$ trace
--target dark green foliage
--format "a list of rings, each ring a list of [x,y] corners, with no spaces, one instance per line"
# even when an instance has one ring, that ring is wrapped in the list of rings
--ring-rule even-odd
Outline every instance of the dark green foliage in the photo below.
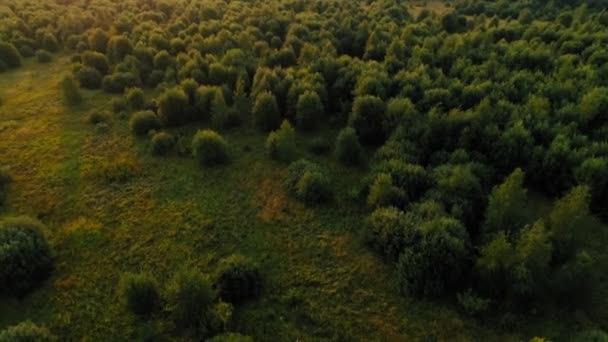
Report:
[[[11,183],[12,179],[9,174],[4,168],[0,168],[0,208],[1,208],[5,201],[7,196],[9,184]]]
[[[355,165],[361,162],[362,156],[362,149],[357,135],[354,129],[350,127],[346,127],[340,131],[336,139],[336,145],[335,149],[336,155],[338,160],[344,164],[349,165]]]
[[[380,98],[368,95],[367,96],[357,97],[354,102],[351,117],[350,115],[349,123],[356,131],[363,142],[375,144],[382,143],[386,137],[382,125],[385,114],[385,104]]]
[[[380,173],[376,175],[370,187],[369,192],[367,199],[368,205],[372,207],[377,207],[390,205],[396,202],[398,190],[393,184],[392,179],[390,175],[385,173]]]
[[[233,255],[220,262],[216,285],[221,299],[231,303],[238,303],[244,300],[257,296],[261,290],[262,282],[262,277],[257,266],[247,259],[239,255]]]
[[[607,342],[608,340],[608,335],[605,331],[601,330],[588,330],[577,334],[573,341],[574,342]]]
[[[39,63],[47,63],[51,62],[53,58],[51,54],[47,51],[42,49],[38,50],[35,53],[36,58]]]
[[[78,84],[72,75],[66,75],[62,78],[61,82],[61,86],[63,93],[64,101],[68,104],[73,105],[78,104],[82,102],[82,95]]]
[[[111,104],[112,110],[115,113],[119,113],[125,111],[128,107],[126,100],[122,97],[116,97],[111,100]]]
[[[270,131],[278,128],[281,122],[281,117],[275,96],[269,92],[263,92],[257,95],[253,110],[253,114],[255,123],[258,128],[264,131]]]
[[[173,60],[171,56],[167,51],[164,50],[159,52],[154,56],[154,61],[153,61],[155,69],[164,70],[171,66],[173,64]]]
[[[87,119],[88,122],[94,125],[96,125],[100,123],[107,123],[112,120],[111,119],[111,114],[105,111],[95,111],[91,113],[90,113]]]
[[[515,233],[523,227],[528,218],[528,200],[527,191],[523,186],[524,178],[524,174],[520,169],[516,169],[510,176],[505,179],[504,183],[494,188],[490,196],[484,224],[484,228],[485,234],[489,237],[499,232]]]
[[[150,111],[141,111],[133,113],[133,114],[129,122],[129,126],[132,132],[137,135],[146,135],[149,131],[158,129],[162,126],[158,117],[154,112]]]
[[[76,76],[82,88],[89,89],[99,89],[102,84],[102,76],[100,72],[96,69],[92,67],[87,66],[83,66],[76,72]]]
[[[483,314],[486,313],[489,308],[490,300],[482,298],[473,293],[471,289],[468,289],[467,291],[457,294],[458,302],[462,309],[467,315],[475,317],[479,317]]]
[[[308,146],[308,148],[312,153],[320,155],[328,153],[331,149],[331,144],[329,140],[323,137],[314,137],[310,142]]]
[[[161,132],[153,135],[151,141],[150,150],[152,154],[157,155],[166,155],[172,150],[175,145],[175,139],[170,133]]]
[[[288,162],[294,159],[296,154],[295,137],[295,131],[288,121],[284,120],[279,129],[270,133],[266,141],[266,149],[268,154],[271,159]]]
[[[106,76],[102,79],[102,86],[103,90],[109,93],[118,94],[122,93],[128,88],[134,87],[138,85],[138,80],[135,75],[129,72],[121,72]]]
[[[99,28],[95,28],[87,35],[88,44],[90,49],[98,52],[105,53],[107,49],[108,42],[110,38],[108,34],[103,30]]]
[[[0,342],[53,342],[58,340],[48,329],[39,326],[29,321],[25,321],[0,331]]]
[[[6,65],[6,68],[13,68],[21,66],[22,60],[21,54],[19,52],[15,47],[15,46],[10,43],[0,41],[0,64]]]
[[[108,45],[107,52],[110,59],[113,63],[121,62],[125,57],[133,52],[133,47],[130,40],[124,36],[115,36],[109,39]]]
[[[192,112],[187,94],[179,87],[175,87],[165,91],[158,100],[159,110],[159,114],[164,124],[168,126],[179,126],[192,120]]]
[[[410,220],[403,212],[393,207],[384,207],[375,209],[367,220],[366,242],[376,251],[386,256],[389,260],[396,261],[399,255],[413,236]]]
[[[85,51],[82,55],[82,61],[83,65],[93,68],[100,72],[103,75],[107,74],[110,68],[109,63],[107,57],[103,54],[98,52],[92,51]]]
[[[121,276],[118,290],[122,301],[126,308],[134,314],[141,315],[150,314],[160,307],[160,297],[157,282],[151,275],[143,273],[139,274],[127,273]]]
[[[296,110],[296,116],[298,127],[303,129],[308,130],[316,128],[324,112],[323,105],[319,96],[316,92],[308,91],[299,96],[297,103]]]
[[[59,48],[59,45],[57,39],[54,34],[50,32],[45,32],[42,38],[41,47],[45,50],[52,52],[57,52]]]
[[[284,184],[288,192],[297,198],[302,200],[310,204],[314,204],[329,201],[333,196],[333,191],[331,187],[331,183],[329,178],[323,170],[318,165],[303,159],[292,163],[288,169],[288,174]]]
[[[50,253],[50,249],[42,233],[45,228],[40,222],[26,217],[19,217],[17,218],[10,218],[0,221],[0,263],[3,267],[0,271],[0,292],[4,294],[13,295],[20,297],[24,295],[37,286],[48,277],[53,266],[53,262]]]
[[[212,331],[212,319],[213,321],[212,306],[215,296],[210,281],[196,269],[185,268],[180,270],[175,274],[168,287],[168,293],[167,304],[173,321],[178,331],[200,338],[208,337]]]
[[[226,141],[217,133],[211,130],[203,130],[196,133],[192,141],[192,148],[193,154],[200,164],[206,166],[210,166],[227,163],[228,159],[228,147]]]
[[[128,105],[131,110],[140,110],[144,108],[145,104],[145,98],[143,90],[140,88],[130,88],[126,90],[125,94],[125,98]]]

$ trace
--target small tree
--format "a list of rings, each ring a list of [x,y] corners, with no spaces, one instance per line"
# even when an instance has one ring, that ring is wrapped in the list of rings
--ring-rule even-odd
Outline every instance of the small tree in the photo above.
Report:
[[[226,163],[228,160],[228,149],[226,141],[216,132],[211,130],[204,130],[197,132],[192,141],[192,148],[194,157],[198,160],[201,165],[209,166]]]
[[[317,126],[320,118],[324,112],[323,105],[319,96],[316,92],[311,91],[307,91],[299,96],[296,107],[296,116],[297,122],[299,127],[306,130],[313,129]]]
[[[144,108],[145,104],[145,96],[143,90],[140,88],[130,88],[125,91],[125,98],[131,110],[141,110]]]
[[[350,127],[346,127],[340,131],[336,139],[336,155],[339,161],[347,165],[354,165],[358,164],[361,160],[362,156],[362,149],[358,138],[356,133],[354,129]]]
[[[265,131],[270,131],[279,127],[281,121],[281,117],[275,96],[269,92],[261,92],[256,98],[255,104],[253,110],[253,114],[255,123],[258,128]]]
[[[19,52],[13,44],[1,41],[0,42],[0,64],[5,64],[9,68],[13,68],[21,66],[22,62],[22,58]]]
[[[111,61],[115,63],[121,62],[126,56],[132,54],[133,48],[131,41],[125,36],[114,36],[109,40],[108,45],[108,51],[107,51]]]
[[[501,231],[512,233],[516,232],[524,226],[528,217],[528,200],[527,191],[523,185],[525,175],[520,169],[516,169],[512,174],[505,179],[504,183],[494,188],[490,196],[484,224],[484,230],[486,235],[490,236]]]
[[[270,133],[266,141],[266,147],[268,154],[271,159],[288,162],[294,159],[296,154],[295,137],[295,131],[288,121],[284,120],[279,129]]]
[[[368,205],[372,207],[377,207],[389,205],[393,200],[395,196],[395,189],[393,185],[391,175],[384,173],[379,173],[375,178],[370,188],[367,200]]]
[[[154,112],[150,111],[141,111],[133,114],[130,120],[129,125],[132,132],[137,135],[146,135],[149,131],[158,129],[162,126],[159,119]]]
[[[262,278],[259,270],[257,266],[249,260],[239,255],[233,255],[221,261],[216,284],[219,291],[220,298],[231,303],[237,303],[255,296],[259,294],[261,287]]]
[[[174,87],[165,91],[161,96],[158,102],[160,116],[164,124],[168,126],[176,126],[184,124],[192,120],[193,115],[193,111],[190,106],[188,97],[184,90],[178,87]]]
[[[127,273],[121,276],[119,287],[119,293],[124,304],[132,313],[140,315],[150,314],[160,306],[160,297],[156,280],[150,274],[139,274]]]
[[[165,155],[171,151],[175,145],[175,138],[170,134],[165,132],[156,133],[152,138],[150,147],[152,155]]]
[[[353,104],[353,109],[349,121],[349,125],[353,127],[364,142],[375,144],[382,143],[386,137],[382,125],[385,114],[385,104],[380,98],[373,96],[366,95],[361,97],[356,98]]]
[[[63,95],[65,102],[71,105],[74,105],[82,102],[82,96],[78,84],[72,75],[65,75],[62,79],[61,84],[63,92]]]

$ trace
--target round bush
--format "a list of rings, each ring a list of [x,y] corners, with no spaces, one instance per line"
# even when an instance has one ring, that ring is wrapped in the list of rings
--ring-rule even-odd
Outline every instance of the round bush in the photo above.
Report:
[[[16,218],[10,218],[0,222],[0,266],[0,293],[15,295],[21,297],[45,280],[51,271],[53,263],[50,253],[50,249],[41,231],[45,228],[40,222],[26,217],[20,217]]]
[[[45,32],[42,38],[42,47],[46,50],[53,52],[54,52],[58,51],[59,47],[58,41],[57,40],[54,34],[50,32]]]
[[[0,61],[2,65],[3,64],[8,68],[13,68],[21,66],[22,62],[21,56],[19,52],[14,45],[9,43],[0,41]]]
[[[19,48],[19,50],[20,54],[24,57],[26,58],[33,57],[35,54],[35,52],[33,48],[27,45],[24,45]]]
[[[294,159],[296,153],[295,138],[295,131],[288,121],[284,120],[279,130],[271,132],[268,137],[266,143],[266,148],[271,159],[288,162]]]
[[[35,54],[37,61],[41,63],[48,63],[52,61],[52,55],[48,51],[41,49],[42,50],[37,50]]]
[[[271,131],[278,128],[281,122],[281,117],[275,96],[269,92],[261,92],[256,98],[255,104],[253,108],[253,114],[256,126],[263,131]]]
[[[92,67],[87,66],[83,66],[77,71],[76,76],[81,86],[86,89],[99,89],[102,84],[102,76],[100,72],[96,69]]]
[[[321,117],[324,111],[322,102],[319,96],[316,92],[310,91],[306,91],[305,93],[299,96],[296,107],[296,115],[297,123],[299,128],[307,130],[316,128]]]
[[[255,341],[251,337],[243,335],[236,333],[227,333],[225,334],[217,335],[212,338],[207,341],[209,342],[251,342]]]
[[[175,144],[175,139],[171,134],[163,132],[154,134],[151,140],[151,153],[155,155],[165,155],[169,153],[173,148]]]
[[[362,150],[359,140],[356,133],[354,129],[350,127],[345,127],[347,128],[342,129],[338,135],[336,141],[336,155],[338,160],[344,164],[349,165],[354,165],[358,164],[361,160]]]
[[[366,95],[366,96],[357,97],[354,102],[351,116],[349,120],[349,125],[353,127],[364,142],[376,144],[384,142],[385,136],[382,124],[384,122],[385,110],[385,104],[380,98],[373,96]]]
[[[332,195],[331,184],[329,179],[324,173],[313,171],[306,171],[300,179],[297,184],[296,196],[305,202],[313,204],[327,201],[331,199]]]
[[[52,342],[57,340],[48,329],[38,326],[30,321],[26,321],[0,331],[0,342]]]
[[[73,105],[82,102],[82,97],[79,86],[73,76],[71,74],[65,75],[62,79],[61,84],[63,92],[63,96],[66,103]]]
[[[103,54],[98,52],[92,51],[85,51],[82,55],[82,61],[83,65],[93,68],[99,71],[103,75],[107,74],[110,68],[109,63],[107,57]]]
[[[189,102],[189,98],[182,88],[178,87],[174,87],[165,91],[161,96],[158,103],[159,107],[159,113],[164,123],[169,126],[175,126],[184,124],[192,120],[192,111]]]
[[[111,104],[112,110],[114,113],[119,113],[127,110],[127,104],[124,98],[120,97],[119,98],[115,98],[111,100]]]
[[[143,315],[152,313],[160,306],[160,297],[156,280],[150,274],[140,274],[126,273],[121,277],[119,285],[119,294],[125,306],[134,314]]]
[[[119,72],[114,74],[110,75],[104,77],[102,81],[102,86],[103,90],[109,93],[119,94],[124,92],[126,88],[134,87],[138,84],[138,80],[134,74],[130,72]]]
[[[161,124],[159,119],[155,113],[151,111],[141,111],[133,114],[130,120],[129,124],[131,131],[137,135],[143,135],[147,134],[151,130],[155,130],[160,128]]]
[[[217,132],[210,130],[201,130],[195,135],[192,142],[192,148],[194,157],[203,165],[208,166],[222,164],[228,160],[227,145],[225,141]]]
[[[260,293],[262,282],[262,278],[257,265],[240,255],[233,255],[221,261],[219,268],[218,277],[216,283],[220,298],[225,301],[232,303],[237,303],[256,296]]]
[[[208,334],[210,329],[212,316],[211,314],[212,304],[215,296],[211,284],[207,278],[196,269],[182,269],[175,274],[168,287],[168,296],[167,300],[173,321],[177,329],[181,331],[188,331],[197,336],[204,336]]]
[[[143,90],[140,88],[131,88],[126,90],[125,94],[125,98],[129,107],[133,110],[140,110],[144,108],[145,104],[145,96]]]

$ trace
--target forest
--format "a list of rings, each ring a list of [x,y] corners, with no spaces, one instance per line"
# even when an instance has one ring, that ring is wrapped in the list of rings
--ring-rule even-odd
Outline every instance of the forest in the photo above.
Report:
[[[453,341],[608,342],[608,39],[608,4],[601,0],[0,0],[0,342],[97,341]]]

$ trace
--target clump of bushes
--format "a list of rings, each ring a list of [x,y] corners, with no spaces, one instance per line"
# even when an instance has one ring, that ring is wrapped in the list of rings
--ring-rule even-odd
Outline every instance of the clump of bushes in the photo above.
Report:
[[[165,91],[161,96],[158,103],[159,107],[159,113],[163,121],[163,123],[169,126],[176,126],[184,124],[192,120],[194,115],[193,110],[190,105],[188,96],[183,89],[179,87],[175,87]]]
[[[262,284],[262,277],[257,266],[249,260],[239,255],[233,255],[221,261],[217,278],[216,285],[218,289],[220,298],[225,301],[232,303],[237,303],[255,296],[259,294]]]
[[[128,105],[131,110],[141,110],[144,108],[145,104],[145,96],[143,90],[140,88],[130,88],[126,90],[125,94],[125,98]]]
[[[294,159],[296,153],[295,138],[295,131],[288,121],[284,120],[279,129],[270,133],[266,141],[266,147],[268,154],[271,159],[288,162]]]
[[[83,66],[78,69],[75,75],[79,82],[82,87],[86,89],[99,89],[102,84],[102,76],[100,72],[96,69],[92,67],[88,66]]]
[[[52,61],[52,55],[48,51],[41,49],[39,50],[37,50],[35,54],[36,58],[39,63],[48,63]]]
[[[355,130],[350,127],[346,127],[340,131],[336,139],[336,148],[335,150],[338,160],[344,164],[349,165],[354,165],[358,164],[361,160],[362,154],[362,149],[357,135]]]
[[[198,132],[197,132],[192,141],[192,149],[194,157],[198,160],[201,165],[208,166],[216,165],[225,163],[228,159],[228,149],[226,141],[216,132],[211,130],[203,130]]]
[[[102,87],[104,91],[109,93],[118,94],[123,93],[127,88],[131,88],[137,86],[138,82],[137,77],[133,73],[129,72],[119,72],[111,75],[105,76],[102,81]]]
[[[175,145],[175,138],[171,134],[164,132],[160,132],[153,135],[151,142],[150,148],[153,155],[165,155],[171,151]]]
[[[302,129],[308,130],[316,128],[324,110],[323,105],[319,96],[316,92],[311,91],[307,91],[299,96],[296,107],[296,116],[298,127]]]
[[[124,305],[134,314],[143,315],[152,313],[160,306],[160,297],[156,280],[151,275],[143,273],[141,274],[126,273],[121,277],[119,285],[119,293]]]
[[[74,105],[82,102],[82,95],[80,91],[79,86],[74,77],[70,74],[71,75],[66,75],[62,78],[61,85],[63,91],[63,95],[65,102],[71,105]]]
[[[159,129],[161,126],[160,120],[154,112],[150,111],[141,111],[133,114],[130,120],[129,125],[132,132],[137,135],[146,135],[149,131]]]
[[[50,249],[42,233],[44,227],[42,223],[33,219],[25,217],[18,217],[16,218],[9,218],[0,222],[0,246],[2,246],[2,252],[0,255],[0,293],[21,297],[37,286],[49,276],[53,265]]]
[[[288,169],[288,174],[284,184],[288,192],[297,198],[311,204],[323,202],[330,200],[333,196],[333,192],[331,188],[331,183],[328,176],[318,165],[306,160],[302,159],[291,164]]]
[[[57,341],[56,337],[47,329],[39,326],[30,321],[25,321],[0,331],[0,342],[52,342]]]

